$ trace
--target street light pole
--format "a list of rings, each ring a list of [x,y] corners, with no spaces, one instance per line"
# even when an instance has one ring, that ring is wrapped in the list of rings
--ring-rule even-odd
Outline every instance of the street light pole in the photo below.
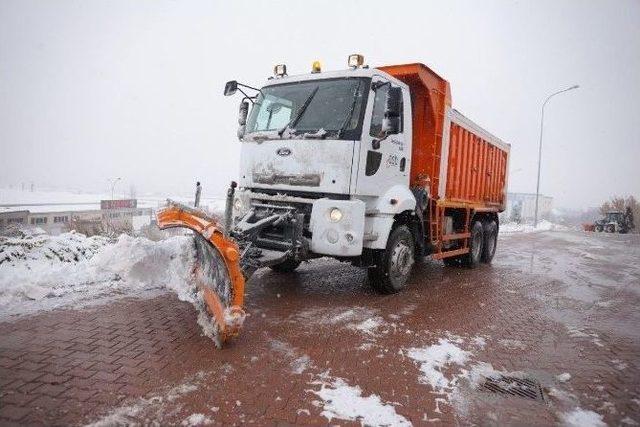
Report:
[[[114,189],[115,185],[121,178],[119,177],[117,178],[109,181],[112,181],[111,188],[111,200],[115,199],[114,198]]]
[[[538,219],[539,195],[540,184],[541,168],[542,143],[543,141],[543,132],[544,116],[545,108],[550,99],[555,96],[562,93],[579,88],[579,85],[575,85],[570,87],[553,93],[547,97],[542,106],[541,122],[540,127],[539,151],[538,160],[537,182],[536,189],[535,209],[534,220],[534,228],[537,227]]]

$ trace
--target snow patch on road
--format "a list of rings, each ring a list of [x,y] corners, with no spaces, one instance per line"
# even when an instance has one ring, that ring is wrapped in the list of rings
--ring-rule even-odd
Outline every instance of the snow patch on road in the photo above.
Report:
[[[347,325],[352,329],[365,333],[369,335],[374,335],[377,329],[384,325],[386,321],[379,316],[375,316],[361,322]]]
[[[419,363],[422,374],[420,378],[420,382],[430,385],[436,392],[445,393],[451,390],[456,378],[449,379],[445,377],[444,372],[450,364],[454,364],[462,367],[469,359],[471,353],[462,349],[448,339],[441,339],[436,344],[422,348],[410,348],[407,352],[408,357]]]
[[[373,394],[366,396],[362,396],[362,389],[358,386],[352,386],[348,384],[341,377],[324,381],[317,381],[312,384],[321,384],[320,390],[310,390],[323,400],[319,403],[323,408],[322,415],[330,421],[335,418],[350,421],[358,422],[362,425],[373,426],[412,426],[411,422],[401,415],[397,413],[394,406],[383,402],[379,395]]]
[[[161,425],[165,415],[171,415],[165,413],[165,403],[174,401],[199,389],[200,384],[204,382],[207,378],[203,372],[199,372],[185,382],[171,388],[166,389],[164,393],[154,395],[147,397],[139,398],[130,404],[124,405],[114,409],[109,413],[101,418],[87,425],[87,427],[108,427],[120,425],[142,425],[144,419],[152,419]],[[182,425],[200,425],[198,424],[184,424],[184,420]],[[188,417],[186,421],[192,417]]]
[[[194,413],[182,421],[181,425],[186,427],[190,427],[203,425],[207,425],[212,423],[211,419],[200,413]]]
[[[603,417],[595,412],[578,408],[575,409],[567,413],[562,414],[560,418],[565,426],[572,427],[605,427],[606,423],[603,421]]]
[[[513,339],[498,339],[498,344],[507,349],[512,350],[526,350],[526,345],[521,342],[521,341]]]
[[[273,350],[279,352],[288,359],[290,364],[292,373],[300,375],[309,369],[313,368],[314,366],[309,356],[305,354],[300,354],[293,346],[286,342],[275,339],[270,340],[270,345]]]
[[[356,306],[347,308],[336,307],[332,308],[314,308],[303,311],[295,315],[293,321],[297,323],[301,322],[312,325],[338,327],[345,328],[362,333],[368,336],[372,336],[389,325],[378,313],[378,311],[369,308]]]

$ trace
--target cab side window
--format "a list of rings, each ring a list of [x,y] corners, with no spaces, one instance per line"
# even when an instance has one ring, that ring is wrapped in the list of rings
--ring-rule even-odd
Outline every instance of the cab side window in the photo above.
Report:
[[[370,136],[376,138],[380,138],[384,137],[382,130],[386,107],[391,85],[387,83],[387,84],[378,87],[375,94],[370,131]],[[399,116],[396,120],[399,120],[398,132],[393,133],[403,133],[403,107],[402,100],[400,97],[400,103],[397,107]],[[398,90],[398,88],[394,88],[394,90]]]
[[[390,84],[386,84],[383,86],[378,87],[375,93],[374,103],[373,107],[372,118],[370,129],[370,136],[378,138],[382,137],[382,124],[384,117],[387,95],[388,95]]]

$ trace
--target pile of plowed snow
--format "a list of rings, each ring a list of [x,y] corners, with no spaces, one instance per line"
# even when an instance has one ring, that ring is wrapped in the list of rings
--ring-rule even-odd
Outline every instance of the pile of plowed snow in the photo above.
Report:
[[[529,233],[549,231],[559,231],[568,229],[567,227],[559,224],[554,224],[547,220],[540,220],[535,228],[532,224],[521,224],[513,222],[508,222],[500,224],[499,231],[500,234]]]
[[[175,236],[156,242],[140,237],[121,236],[115,240],[102,237],[88,237],[74,232],[53,236],[43,234],[10,238],[0,237],[0,319],[21,314],[67,306],[79,307],[96,303],[120,296],[166,289],[174,291],[180,299],[194,303],[196,294],[190,280],[195,253],[191,236]]]

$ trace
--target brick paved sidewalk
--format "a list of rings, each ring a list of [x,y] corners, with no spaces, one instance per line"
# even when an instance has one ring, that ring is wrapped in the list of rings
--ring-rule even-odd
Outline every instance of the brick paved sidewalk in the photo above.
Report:
[[[562,415],[578,407],[600,413],[609,424],[640,421],[640,341],[629,325],[637,325],[638,292],[628,287],[601,292],[608,304],[597,304],[568,297],[565,283],[526,268],[528,239],[509,241],[514,253],[504,254],[494,266],[476,270],[446,269],[431,260],[419,265],[407,291],[400,296],[379,296],[367,289],[362,272],[344,264],[321,262],[304,266],[299,273],[284,276],[261,271],[248,287],[248,318],[242,335],[222,351],[216,350],[209,339],[201,335],[194,308],[168,293],[149,299],[124,299],[86,310],[58,310],[0,324],[0,425],[70,425],[102,420],[108,424],[126,422],[176,424],[186,421],[210,420],[215,424],[327,424],[322,399],[315,393],[328,376],[360,389],[363,396],[375,395],[416,426],[435,419],[443,423],[516,424],[548,425],[559,421]],[[546,392],[547,402],[494,395],[464,384],[463,371],[486,362],[503,372],[522,371],[540,381]],[[447,336],[472,355],[467,365],[442,367],[444,377],[461,379],[451,394],[437,393],[421,379],[420,365],[407,356],[407,349],[432,345]],[[549,258],[553,256],[553,242],[544,240]],[[558,374],[571,373],[570,381],[557,379]],[[357,323],[372,318],[372,324]]]

